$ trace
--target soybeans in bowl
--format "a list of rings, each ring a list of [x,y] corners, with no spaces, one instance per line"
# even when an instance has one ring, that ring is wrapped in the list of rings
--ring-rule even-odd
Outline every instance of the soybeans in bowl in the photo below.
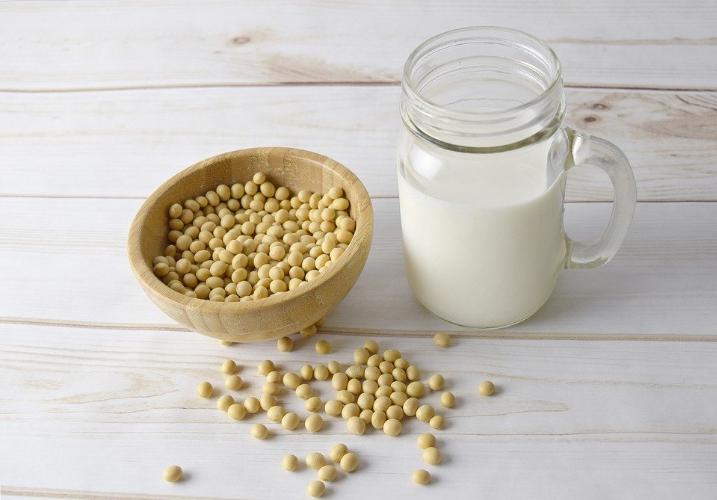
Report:
[[[364,266],[371,245],[373,218],[370,197],[357,177],[341,164],[319,154],[288,148],[257,148],[223,154],[201,162],[178,174],[158,188],[141,207],[131,227],[128,246],[133,271],[149,297],[170,317],[194,330],[224,340],[244,342],[275,338],[294,333],[319,321],[348,293]]]

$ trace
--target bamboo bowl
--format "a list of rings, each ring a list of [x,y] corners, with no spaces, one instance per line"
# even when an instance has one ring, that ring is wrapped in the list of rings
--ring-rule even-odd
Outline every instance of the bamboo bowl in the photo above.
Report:
[[[262,341],[294,333],[315,323],[329,313],[348,292],[362,271],[370,249],[373,229],[373,212],[369,195],[360,180],[343,165],[327,157],[307,151],[282,147],[239,150],[219,155],[200,162],[175,175],[153,192],[140,208],[130,227],[128,249],[130,264],[137,279],[150,299],[171,318],[189,328],[218,339],[240,342]],[[350,204],[350,215],[356,222],[354,237],[341,257],[321,276],[292,291],[249,302],[223,303],[188,297],[171,289],[153,274],[151,262],[155,256],[162,255],[167,243],[168,208],[171,204],[195,197],[223,183],[247,182],[256,171],[264,172],[272,182],[288,187],[294,193],[303,188],[323,193],[333,186],[342,187]]]

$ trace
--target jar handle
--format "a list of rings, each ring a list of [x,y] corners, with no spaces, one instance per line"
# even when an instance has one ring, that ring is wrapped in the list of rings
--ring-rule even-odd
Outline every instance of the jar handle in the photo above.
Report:
[[[611,216],[608,225],[597,242],[592,244],[575,241],[566,236],[567,245],[566,268],[594,268],[604,265],[614,257],[621,245],[626,235],[632,219],[636,203],[636,186],[634,176],[628,160],[622,151],[609,141],[567,129],[572,155],[566,169],[584,165],[591,165],[601,168],[610,178],[614,192],[614,199]]]

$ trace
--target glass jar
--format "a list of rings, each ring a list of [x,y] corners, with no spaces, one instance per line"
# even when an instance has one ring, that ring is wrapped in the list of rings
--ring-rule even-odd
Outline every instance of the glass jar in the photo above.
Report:
[[[402,81],[401,113],[402,121],[398,152],[398,180],[403,241],[407,277],[417,300],[438,316],[459,325],[494,329],[515,324],[533,315],[549,299],[561,268],[591,268],[605,264],[615,255],[627,232],[635,206],[636,192],[632,171],[623,153],[609,142],[564,128],[565,100],[559,61],[551,49],[536,38],[515,30],[492,27],[471,27],[448,32],[427,40],[413,51],[405,65]],[[567,170],[583,163],[599,167],[609,175],[615,190],[614,210],[605,232],[596,244],[586,244],[569,239],[563,229],[563,207]]]

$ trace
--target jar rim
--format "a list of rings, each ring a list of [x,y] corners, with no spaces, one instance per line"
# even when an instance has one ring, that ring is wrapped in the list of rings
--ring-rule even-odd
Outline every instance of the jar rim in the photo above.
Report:
[[[561,64],[553,49],[539,38],[517,29],[497,26],[468,26],[447,31],[429,38],[417,46],[410,54],[403,68],[401,86],[404,93],[417,102],[427,111],[461,121],[470,121],[477,118],[486,118],[523,111],[536,105],[549,97],[561,82]],[[533,49],[539,50],[552,69],[549,82],[539,94],[525,102],[504,109],[475,111],[458,111],[436,103],[422,94],[415,88],[417,83],[413,79],[412,71],[422,59],[437,50],[443,49],[456,43],[456,36],[462,34],[473,34],[467,40],[478,41],[482,38],[486,40],[509,42],[513,39],[519,38],[531,44]],[[486,34],[492,34],[497,35],[486,39]]]

